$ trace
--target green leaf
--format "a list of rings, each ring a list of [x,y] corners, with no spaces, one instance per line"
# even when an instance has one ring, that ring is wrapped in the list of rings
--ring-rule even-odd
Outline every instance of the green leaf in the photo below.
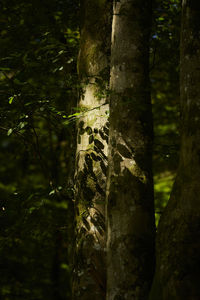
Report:
[[[12,97],[9,97],[9,104],[12,104],[13,100],[14,100],[14,96],[10,96]]]
[[[10,128],[7,133],[8,137],[9,136],[12,134],[13,130],[14,129]]]
[[[32,207],[28,209],[28,211],[30,214],[37,209],[36,207]]]
[[[68,119],[69,118],[75,117],[80,115],[82,113],[78,112],[80,113],[75,113],[71,115],[68,115]]]
[[[19,126],[20,129],[22,129],[29,123],[25,122],[20,122],[18,126]]]
[[[55,192],[57,191],[53,190],[48,194],[51,195],[55,194]]]
[[[10,71],[12,69],[5,67],[0,67],[0,71]]]
[[[61,268],[65,270],[69,271],[69,266],[68,265],[63,263],[62,265],[61,263]]]
[[[71,121],[67,120],[63,122],[63,125],[67,126],[68,124],[69,126],[70,122]]]

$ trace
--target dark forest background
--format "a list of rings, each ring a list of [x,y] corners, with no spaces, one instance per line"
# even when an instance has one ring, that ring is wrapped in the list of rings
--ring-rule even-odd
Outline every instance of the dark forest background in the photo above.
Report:
[[[65,300],[71,297],[71,282],[73,275],[73,206],[73,180],[76,137],[76,121],[79,116],[77,105],[80,86],[76,69],[79,41],[80,14],[78,0],[30,0],[2,0],[0,4],[0,159],[0,265],[1,272],[0,281],[0,298],[6,300],[46,300]],[[180,0],[162,1],[156,0],[154,4],[154,16],[151,40],[150,54],[152,98],[154,121],[154,171],[156,224],[168,200],[178,163],[179,135],[178,117],[179,113],[179,47],[180,25]]]

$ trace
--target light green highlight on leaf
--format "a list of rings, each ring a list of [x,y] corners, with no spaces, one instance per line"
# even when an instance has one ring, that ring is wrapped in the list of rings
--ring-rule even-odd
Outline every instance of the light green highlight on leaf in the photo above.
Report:
[[[7,135],[10,136],[12,134],[13,130],[11,127],[7,132]]]

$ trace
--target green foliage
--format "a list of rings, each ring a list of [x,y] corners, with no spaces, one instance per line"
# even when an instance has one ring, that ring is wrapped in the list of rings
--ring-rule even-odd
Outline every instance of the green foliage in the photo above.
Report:
[[[172,188],[172,186],[174,182],[174,173],[170,171],[166,172],[164,172],[154,177],[154,187],[155,203],[156,211],[155,209],[156,227],[158,226],[158,225],[161,214],[164,212],[164,209],[169,199]]]
[[[180,28],[180,0],[166,1],[158,0],[154,2],[154,18],[150,57],[151,71],[151,78],[152,96],[154,123],[154,164],[155,202],[155,210],[161,212],[163,211],[169,198],[170,189],[176,172],[179,156],[179,124],[177,120],[179,120],[179,50]],[[156,214],[156,222],[158,225],[159,214]]]
[[[72,107],[76,106],[76,98],[78,82],[76,72],[76,61],[79,39],[78,22],[78,1],[66,0],[41,1],[37,0],[25,1],[10,1],[2,0],[0,15],[0,95],[1,99],[0,116],[0,157],[1,161],[0,172],[0,259],[1,268],[0,289],[0,298],[8,300],[23,299],[56,299],[61,300],[70,299],[70,282],[71,262],[68,256],[72,244],[69,239],[69,233],[71,229],[73,212],[72,207],[73,189],[71,181],[73,172],[73,148],[74,124],[63,127],[63,119],[73,113]]]

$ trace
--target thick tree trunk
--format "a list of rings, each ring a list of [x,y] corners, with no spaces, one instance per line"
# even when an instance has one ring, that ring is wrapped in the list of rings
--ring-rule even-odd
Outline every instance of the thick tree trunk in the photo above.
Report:
[[[78,65],[78,69],[82,85],[82,93],[79,103],[79,107],[82,112],[78,124],[78,134],[76,160],[76,172],[75,176],[76,192],[76,218],[77,226],[75,271],[74,292],[74,299],[91,299],[100,300],[105,299],[105,285],[106,281],[105,260],[106,237],[105,236],[105,196],[107,164],[108,132],[108,106],[106,90],[108,87],[109,76],[110,34],[111,29],[110,18],[110,5],[108,0],[82,0],[81,15],[82,19],[81,40]]]
[[[151,300],[166,300],[171,299],[181,300],[185,299],[190,300],[195,300],[200,299],[200,196],[200,161],[199,157],[200,151],[200,37],[200,2],[196,0],[183,0],[182,7],[182,23],[180,73],[181,113],[182,136],[179,167],[177,176],[168,205],[161,219],[159,226],[157,242],[157,261],[156,274],[151,293]]]
[[[153,193],[152,164],[152,119],[148,71],[149,63],[149,39],[151,20],[151,0],[131,0],[122,0],[114,2],[114,12],[112,28],[111,67],[110,133],[109,144],[109,166],[107,192],[107,220],[108,224],[107,255],[107,300],[122,299],[146,299],[151,285],[154,268],[154,216]]]

